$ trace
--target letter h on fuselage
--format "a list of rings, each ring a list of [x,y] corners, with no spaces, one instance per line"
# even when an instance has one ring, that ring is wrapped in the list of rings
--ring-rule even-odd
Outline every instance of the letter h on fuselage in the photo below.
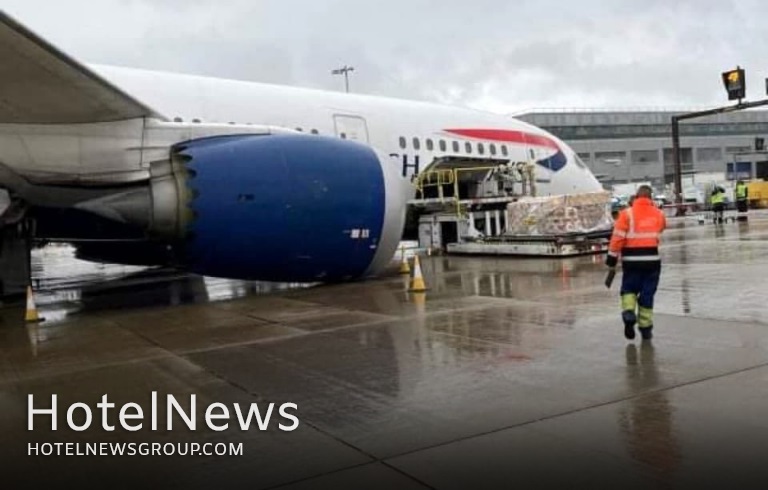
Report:
[[[420,160],[419,156],[417,155],[414,156],[414,163],[412,164],[409,163],[409,159],[407,154],[402,154],[402,177],[408,177],[408,169],[411,168],[413,169],[413,173],[410,175],[418,175],[419,172]]]

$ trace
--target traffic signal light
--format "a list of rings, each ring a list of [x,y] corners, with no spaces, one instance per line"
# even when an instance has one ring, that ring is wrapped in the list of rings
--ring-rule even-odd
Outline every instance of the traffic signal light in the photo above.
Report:
[[[737,69],[726,72],[722,74],[723,81],[728,94],[728,100],[740,100],[745,98],[746,90],[745,70],[741,68],[737,68]]]

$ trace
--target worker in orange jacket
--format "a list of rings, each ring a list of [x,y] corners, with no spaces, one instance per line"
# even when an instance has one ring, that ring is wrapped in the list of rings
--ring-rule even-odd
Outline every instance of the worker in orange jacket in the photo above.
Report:
[[[653,192],[649,186],[641,186],[637,192],[632,206],[622,211],[616,220],[606,262],[609,267],[616,268],[620,256],[622,260],[623,273],[621,291],[622,318],[625,326],[625,337],[630,340],[635,338],[635,324],[639,327],[642,338],[649,341],[652,337],[653,323],[653,304],[661,273],[661,262],[658,248],[661,233],[666,227],[666,217],[654,204],[652,198]]]

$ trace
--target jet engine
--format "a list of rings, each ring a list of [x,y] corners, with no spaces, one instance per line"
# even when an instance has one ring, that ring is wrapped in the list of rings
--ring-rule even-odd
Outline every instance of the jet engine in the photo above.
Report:
[[[376,273],[389,263],[402,236],[407,201],[412,189],[389,159],[367,146],[356,142],[312,135],[297,134],[243,135],[210,136],[173,145],[168,160],[153,163],[149,186],[79,204],[78,208],[126,223],[143,226],[154,240],[171,244],[181,265],[196,273],[221,277],[288,282],[325,282],[349,280]]]

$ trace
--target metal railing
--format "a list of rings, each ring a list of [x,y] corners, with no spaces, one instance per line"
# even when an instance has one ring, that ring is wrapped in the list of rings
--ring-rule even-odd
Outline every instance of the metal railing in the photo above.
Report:
[[[596,113],[600,114],[607,113],[666,113],[670,114],[677,113],[683,113],[709,109],[711,106],[683,106],[679,107],[667,106],[618,106],[614,107],[535,107],[524,109],[507,114],[514,117],[537,114],[561,114]]]
[[[468,199],[461,199],[459,186],[462,174],[477,173],[485,173],[485,180],[492,179],[499,170],[503,170],[501,165],[490,166],[460,167],[428,171],[421,174],[415,179],[414,184],[416,188],[418,199],[425,200],[424,190],[428,188],[438,188],[438,197],[431,201],[446,204],[451,203],[455,208],[456,217],[460,219],[467,215],[467,201],[476,201],[484,198]],[[511,172],[517,172],[516,178],[512,178],[511,182],[521,185],[523,191],[515,196],[536,196],[535,164],[519,162],[516,167],[508,168]],[[453,193],[450,197],[445,197],[445,186],[453,186]]]
[[[419,174],[414,183],[418,194],[423,198],[424,194],[424,189],[428,188],[437,187],[440,199],[444,198],[443,191],[444,186],[449,185],[454,185],[456,188],[456,174],[453,169],[440,169],[438,170],[429,171]]]

